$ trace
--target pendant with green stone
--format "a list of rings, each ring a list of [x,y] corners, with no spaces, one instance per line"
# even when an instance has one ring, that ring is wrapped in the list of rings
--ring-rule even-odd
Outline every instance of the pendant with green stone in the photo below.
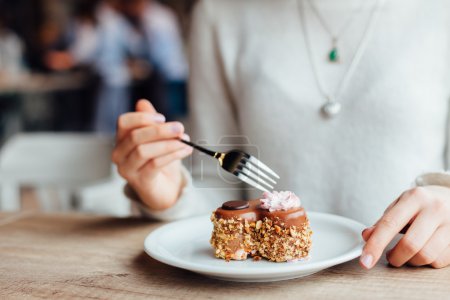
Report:
[[[335,45],[330,51],[328,57],[330,62],[334,63],[339,62],[339,52],[337,47]]]
[[[332,40],[332,47],[328,55],[328,58],[330,62],[335,63],[339,62],[340,58],[340,54],[337,47],[338,41],[337,37],[333,37]]]

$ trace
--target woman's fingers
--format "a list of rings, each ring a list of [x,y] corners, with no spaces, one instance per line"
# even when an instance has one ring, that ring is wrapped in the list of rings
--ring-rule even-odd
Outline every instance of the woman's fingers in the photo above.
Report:
[[[443,268],[449,265],[450,265],[450,246],[447,246],[443,253],[439,254],[441,255],[430,265],[434,268]]]
[[[364,241],[368,242],[367,241],[372,235],[374,231],[375,227],[375,225],[372,226],[367,228],[362,231],[362,233],[361,233],[364,240]],[[393,202],[385,209],[384,214],[389,211],[392,207],[396,205],[401,197],[401,196],[398,198]]]
[[[148,144],[144,144],[137,146],[127,158],[120,166],[124,172],[135,172],[144,166],[147,162],[156,158],[160,156],[164,156],[166,155],[188,147],[190,147],[176,140],[171,140],[167,141],[163,141],[155,142]]]
[[[450,196],[450,189],[436,186],[418,187],[402,194],[400,198],[390,205],[381,219],[372,227],[366,229],[362,232],[362,236],[366,242],[360,262],[363,267],[370,268],[377,262],[382,252],[396,234],[406,232],[404,236],[394,248],[387,252],[387,259],[394,266],[400,266],[407,262],[414,266],[429,265],[436,268],[444,267],[450,264],[450,218],[450,206],[448,200]]]
[[[432,252],[428,253],[423,252],[424,247],[433,235],[433,234],[440,225],[441,221],[432,210],[423,210],[415,219],[404,236],[390,252],[387,258],[390,264],[396,267],[400,267],[417,254],[421,252],[426,255],[432,255]]]
[[[182,136],[184,130],[184,126],[179,122],[168,122],[160,125],[150,126],[133,130],[130,134],[118,144],[113,152],[112,158],[115,163],[119,164],[125,160],[135,148],[141,145],[145,144],[159,141],[163,140],[172,139]]]
[[[450,226],[440,226],[434,233],[424,246],[415,256],[410,259],[408,263],[414,266],[419,266],[428,265],[436,261],[445,251],[449,245]]]
[[[117,129],[117,136],[116,140],[121,141],[128,133],[134,129],[142,127],[156,124],[160,124],[165,122],[165,117],[162,115],[157,113],[139,112],[129,112],[131,113],[126,113],[122,115],[118,118]]]
[[[385,213],[381,219],[375,224],[375,228],[367,241],[360,259],[360,262],[363,267],[369,269],[378,261],[383,251],[389,243],[402,228],[409,223],[409,222],[418,212],[421,206],[421,198],[425,192],[420,189],[422,188],[416,188],[404,194],[398,202],[398,203]]]
[[[165,117],[157,112],[153,106],[148,100],[144,99],[140,99],[136,104],[136,112],[125,113],[118,118],[117,127],[117,136],[116,140],[118,141],[122,140],[125,135],[130,131],[137,128],[150,125],[153,123],[165,123]]]
[[[156,114],[157,112],[156,110],[149,100],[145,99],[142,99],[138,100],[135,106],[136,111],[141,112],[147,112],[151,114]]]
[[[168,154],[157,157],[147,162],[141,169],[142,171],[146,172],[151,171],[151,172],[159,169],[164,167],[173,162],[177,160],[180,160],[188,156],[192,153],[193,149],[192,147],[185,145],[184,146],[184,147],[179,150],[173,152]]]
[[[383,214],[384,214],[391,209],[391,208],[397,204],[406,192],[403,193],[394,201],[386,208]]]
[[[362,236],[365,242],[366,241],[369,239],[373,232],[375,228],[375,226],[372,226],[367,228],[362,231]]]

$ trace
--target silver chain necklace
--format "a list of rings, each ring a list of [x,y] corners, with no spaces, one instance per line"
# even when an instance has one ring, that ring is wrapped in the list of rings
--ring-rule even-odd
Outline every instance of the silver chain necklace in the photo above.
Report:
[[[357,15],[359,11],[361,11],[363,7],[366,3],[364,0],[360,1],[360,5],[352,11],[352,12],[348,17],[340,28],[335,34],[330,27],[320,13],[318,9],[311,0],[307,0],[307,1],[313,12],[326,32],[330,35],[331,39],[331,48],[328,53],[328,61],[332,63],[339,63],[341,59],[341,55],[339,49],[338,50],[339,39],[345,32],[353,21]]]
[[[361,40],[352,59],[351,60],[348,68],[345,72],[341,81],[338,85],[335,92],[332,94],[326,90],[314,59],[308,33],[304,3],[305,0],[298,0],[298,7],[300,12],[302,29],[306,46],[307,52],[317,86],[321,94],[326,100],[325,104],[322,105],[321,112],[324,117],[330,118],[336,116],[341,110],[341,104],[339,101],[342,94],[346,88],[360,61],[367,46],[370,37],[379,18],[380,12],[386,0],[376,0],[374,4],[371,12]]]

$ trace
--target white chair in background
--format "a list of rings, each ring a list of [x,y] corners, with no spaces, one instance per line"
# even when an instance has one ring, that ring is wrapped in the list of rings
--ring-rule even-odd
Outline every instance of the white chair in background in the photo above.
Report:
[[[126,181],[119,175],[115,166],[112,166],[112,175],[110,179],[104,182],[98,182],[79,188],[76,192],[76,198],[79,199],[79,210],[84,212],[95,213],[99,213],[117,216],[118,217],[122,217],[129,216],[131,212],[131,205],[129,200],[125,195],[123,191]]]
[[[20,210],[20,186],[31,186],[37,189],[41,208],[45,211],[59,210],[64,211],[72,209],[75,204],[79,210],[83,210],[83,206],[87,206],[87,211],[125,215],[128,202],[121,191],[123,183],[118,177],[111,166],[110,158],[113,145],[113,138],[90,134],[29,133],[25,134],[18,134],[6,142],[0,153],[0,210]],[[58,198],[58,207],[54,206],[55,201],[50,201],[49,190],[56,191]],[[109,206],[101,210],[102,206],[91,202],[101,200]],[[74,202],[73,198],[78,196],[78,201]]]

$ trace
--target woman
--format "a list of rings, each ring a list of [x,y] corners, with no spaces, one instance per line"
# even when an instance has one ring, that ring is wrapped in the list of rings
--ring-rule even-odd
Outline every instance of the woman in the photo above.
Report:
[[[300,194],[307,209],[335,213],[375,225],[362,232],[366,243],[360,261],[363,267],[371,269],[395,235],[409,224],[409,229],[393,249],[387,252],[387,259],[395,267],[406,263],[440,268],[450,264],[450,175],[438,172],[447,168],[448,117],[450,93],[450,3],[445,0],[426,1],[416,0],[381,1],[334,0],[232,1],[204,1],[197,5],[194,15],[191,42],[190,106],[195,139],[215,143],[223,136],[238,135],[249,137],[252,144],[257,146],[259,158],[271,166],[282,178],[276,190],[292,190]],[[193,167],[194,182],[179,160],[190,155],[192,150],[176,140],[185,133],[182,124],[175,122],[166,123],[147,101],[140,101],[135,112],[121,116],[118,124],[117,145],[112,157],[129,183],[128,192],[141,200],[143,210],[152,217],[163,219],[181,218],[192,214],[209,212],[225,200],[250,197],[248,190],[225,188],[226,184],[217,173],[214,161],[203,161]],[[424,187],[412,187],[413,182]]]

